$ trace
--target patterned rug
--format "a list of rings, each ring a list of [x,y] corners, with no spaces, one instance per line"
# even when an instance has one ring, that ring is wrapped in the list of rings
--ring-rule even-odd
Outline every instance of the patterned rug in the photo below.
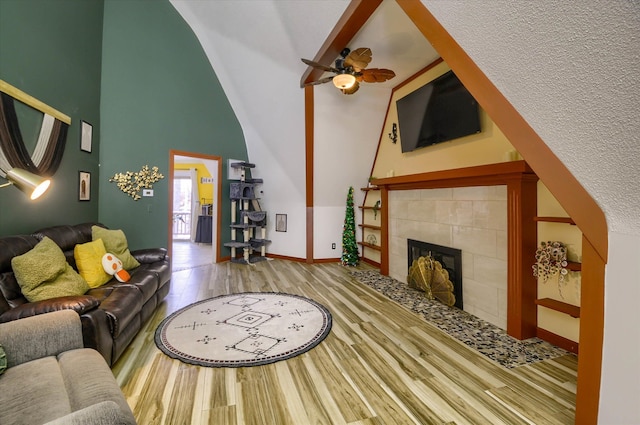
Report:
[[[518,340],[506,334],[504,330],[464,311],[453,307],[449,307],[436,300],[430,300],[425,297],[424,293],[392,278],[381,275],[378,271],[353,271],[352,275],[360,282],[372,288],[416,313],[449,335],[494,361],[507,368],[512,368],[565,355],[570,353],[538,338],[533,338],[525,340]]]
[[[155,333],[155,344],[168,356],[190,364],[211,367],[241,367],[263,365],[294,357],[311,349],[317,345],[329,334],[332,324],[331,314],[324,306],[310,299],[295,295],[280,293],[241,293],[220,296],[192,304],[172,314],[161,322]]]

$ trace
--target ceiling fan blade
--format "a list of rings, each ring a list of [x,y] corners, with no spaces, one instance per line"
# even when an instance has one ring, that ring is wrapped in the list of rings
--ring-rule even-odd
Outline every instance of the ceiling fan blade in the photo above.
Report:
[[[394,71],[388,69],[374,68],[369,69],[363,69],[360,73],[359,80],[369,83],[382,82],[389,80],[395,77]]]
[[[322,65],[318,63],[307,59],[301,58],[301,61],[307,65],[328,72],[333,72],[338,73],[339,71],[335,68],[327,66]]]
[[[372,58],[372,53],[370,48],[359,48],[350,52],[344,61],[345,67],[351,67],[357,72],[359,72],[365,68],[371,62]]]
[[[349,95],[353,94],[358,91],[359,87],[359,85],[358,81],[356,81],[353,86],[347,89],[340,89],[344,95]]]
[[[305,86],[313,85],[317,85],[322,84],[329,82],[333,80],[333,76],[328,76],[330,77],[325,77],[321,79],[314,81],[306,83],[305,82]]]

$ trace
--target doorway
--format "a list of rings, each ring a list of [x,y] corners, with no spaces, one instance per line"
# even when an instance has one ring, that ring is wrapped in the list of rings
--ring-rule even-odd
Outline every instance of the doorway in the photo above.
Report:
[[[170,150],[169,184],[169,245],[171,250],[172,266],[174,271],[186,269],[219,262],[220,226],[221,176],[221,157],[181,151]]]

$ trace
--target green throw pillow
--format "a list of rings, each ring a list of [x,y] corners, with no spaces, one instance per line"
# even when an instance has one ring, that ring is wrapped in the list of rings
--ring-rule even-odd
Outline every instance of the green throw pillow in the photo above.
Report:
[[[23,294],[29,302],[33,302],[65,296],[80,295],[84,294],[89,288],[87,283],[67,262],[64,254],[54,241],[45,236],[34,248],[22,255],[14,257],[11,262],[15,276]]]
[[[7,361],[5,352],[1,344],[0,346],[0,376],[6,370],[7,366]]]
[[[92,240],[102,239],[106,250],[106,252],[114,254],[119,259],[122,261],[124,270],[130,270],[141,265],[131,254],[128,248],[127,238],[122,230],[113,230],[107,229],[97,226],[92,226]]]

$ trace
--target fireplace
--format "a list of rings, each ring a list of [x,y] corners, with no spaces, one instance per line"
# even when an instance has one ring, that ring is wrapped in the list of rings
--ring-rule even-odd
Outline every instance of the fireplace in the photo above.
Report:
[[[437,261],[441,263],[442,267],[448,271],[450,280],[454,285],[455,307],[463,310],[463,304],[462,267],[462,250],[411,239],[407,239],[408,255],[408,265],[407,270],[410,268],[414,261],[420,257],[431,255]]]

